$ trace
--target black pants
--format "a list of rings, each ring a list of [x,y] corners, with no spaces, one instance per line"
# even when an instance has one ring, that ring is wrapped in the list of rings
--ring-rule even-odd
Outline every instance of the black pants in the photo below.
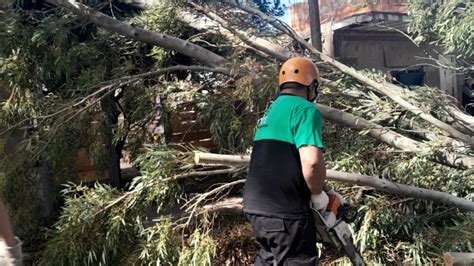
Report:
[[[313,216],[309,214],[307,218],[299,219],[286,219],[274,218],[253,214],[246,213],[246,216],[252,225],[257,240],[261,247],[255,263],[256,266],[265,265],[282,265],[299,266],[297,265],[312,266],[317,265],[316,232]]]

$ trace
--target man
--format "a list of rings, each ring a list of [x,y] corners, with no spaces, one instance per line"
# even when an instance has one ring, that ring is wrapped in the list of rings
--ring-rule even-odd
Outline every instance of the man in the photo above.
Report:
[[[317,265],[316,232],[313,216],[310,207],[310,201],[317,210],[324,209],[328,203],[328,195],[323,191],[326,175],[325,164],[322,151],[323,145],[321,134],[322,124],[322,118],[320,112],[312,103],[315,99],[320,81],[319,71],[313,62],[305,58],[293,58],[286,61],[280,69],[279,78],[280,94],[267,111],[258,124],[255,137],[249,170],[244,191],[244,211],[253,228],[261,249],[256,261],[256,265]]]
[[[11,226],[10,220],[5,205],[0,200],[0,266],[22,266],[22,256],[21,243],[19,239],[14,236]]]

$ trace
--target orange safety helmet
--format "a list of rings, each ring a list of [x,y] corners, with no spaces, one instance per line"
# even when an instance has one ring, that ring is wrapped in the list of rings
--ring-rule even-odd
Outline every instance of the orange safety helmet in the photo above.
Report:
[[[280,70],[279,77],[279,86],[281,87],[282,84],[289,82],[295,82],[307,86],[311,85],[315,81],[320,84],[320,75],[318,69],[314,63],[310,60],[306,58],[300,57],[296,57],[287,60],[282,66]]]

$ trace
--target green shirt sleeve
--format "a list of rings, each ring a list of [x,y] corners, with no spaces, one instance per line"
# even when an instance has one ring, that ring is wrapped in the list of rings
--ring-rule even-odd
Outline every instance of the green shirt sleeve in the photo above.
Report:
[[[315,146],[320,148],[324,147],[322,139],[322,117],[319,111],[316,107],[309,107],[296,111],[291,120],[292,129],[294,137],[294,142],[297,148],[300,148],[301,146],[308,145]]]

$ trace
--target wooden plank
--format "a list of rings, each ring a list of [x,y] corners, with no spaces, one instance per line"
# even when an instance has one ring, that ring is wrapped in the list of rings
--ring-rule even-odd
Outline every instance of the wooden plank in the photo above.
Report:
[[[182,120],[196,120],[197,118],[197,114],[195,110],[192,110],[188,111],[181,111],[178,113],[174,115],[177,116]]]
[[[195,111],[185,111],[187,112],[175,113],[171,114],[170,117],[169,122],[170,120],[170,124],[176,123],[180,123],[184,121],[188,121],[197,120],[197,115],[193,112]]]
[[[192,131],[173,133],[171,137],[171,141],[176,143],[194,141],[198,141],[204,139],[208,139],[212,137],[210,130],[204,129],[205,130],[193,131]]]
[[[201,130],[208,129],[206,126],[201,123],[199,123],[199,121],[194,120],[192,121],[184,121],[177,124],[171,124],[171,132],[173,133],[182,132],[193,131],[197,131]]]
[[[204,139],[196,141],[192,141],[184,143],[180,143],[178,144],[186,145],[186,144],[195,146],[197,147],[212,148],[216,147],[212,139],[213,138],[207,138],[209,139]]]

